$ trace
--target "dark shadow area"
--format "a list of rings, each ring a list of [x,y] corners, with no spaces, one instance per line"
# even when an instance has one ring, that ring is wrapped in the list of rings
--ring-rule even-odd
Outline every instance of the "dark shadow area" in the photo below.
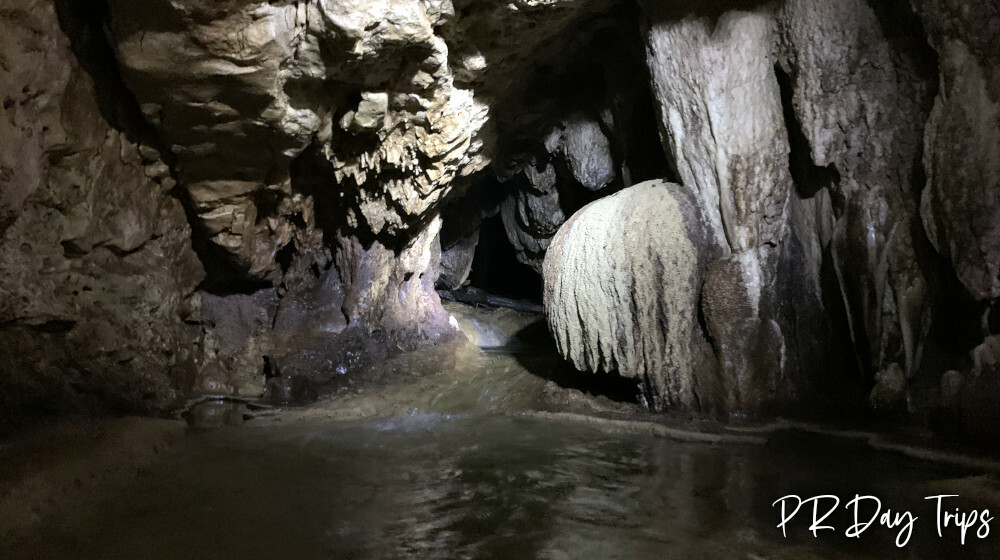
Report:
[[[544,320],[531,324],[516,333],[513,338],[526,343],[517,351],[511,352],[521,366],[534,375],[552,382],[564,388],[578,390],[585,394],[593,396],[604,396],[616,402],[633,403],[640,403],[640,380],[623,378],[615,373],[593,373],[577,371],[574,366],[559,355]]]
[[[803,131],[795,112],[793,101],[793,79],[780,66],[775,65],[775,73],[780,90],[783,113],[790,147],[789,158],[789,169],[798,194],[802,199],[808,199],[824,188],[831,188],[831,192],[841,179],[839,172],[833,163],[823,167],[818,166],[813,163],[809,142]]]
[[[469,181],[471,185],[465,194],[449,202],[442,210],[442,226],[440,234],[442,250],[447,250],[470,236],[475,235],[481,224],[482,220],[498,214],[500,204],[507,195],[507,191],[494,175],[490,169]]]
[[[580,199],[574,201],[566,186],[560,184],[560,197],[567,197],[566,203],[571,212],[590,201],[612,193],[624,187],[651,179],[677,180],[664,155],[658,129],[658,120],[651,92],[640,23],[642,12],[635,3],[622,3],[609,10],[584,18],[548,42],[521,81],[511,86],[506,96],[497,102],[498,134],[497,162],[546,162],[549,156],[543,142],[549,130],[557,129],[574,117],[583,117],[598,123],[609,141],[617,173],[616,181],[595,193],[580,188],[572,189]],[[568,169],[559,169],[561,177],[569,177]]]
[[[542,295],[542,279],[532,268],[518,261],[515,251],[508,238],[500,216],[496,215],[486,219],[481,223],[479,240],[469,277],[469,286],[507,298],[528,300],[540,304]]]
[[[334,165],[321,153],[320,145],[313,143],[291,162],[290,173],[292,192],[302,194],[311,197],[314,205],[316,226],[322,229],[325,244],[331,247],[336,245],[336,233],[346,226],[347,205],[340,187],[335,181]]]
[[[103,31],[110,16],[109,8],[105,0],[54,0],[60,27],[70,40],[71,48],[84,70],[92,77],[98,104],[105,119],[112,127],[121,132],[132,142],[157,148],[166,159],[169,153],[162,149],[157,133],[151,124],[147,122],[142,114],[139,104],[122,77],[116,56]]]

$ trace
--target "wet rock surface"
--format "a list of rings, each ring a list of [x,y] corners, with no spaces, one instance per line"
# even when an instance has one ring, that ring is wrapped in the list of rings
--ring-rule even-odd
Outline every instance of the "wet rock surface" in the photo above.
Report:
[[[616,294],[600,312],[579,314],[560,297],[546,301],[557,340],[579,368],[642,379],[656,409],[672,403],[740,421],[819,405],[846,412],[858,404],[899,419],[956,426],[980,439],[991,437],[969,414],[989,409],[976,396],[993,394],[990,340],[1000,333],[998,135],[997,9],[987,0],[716,2],[693,5],[625,0],[329,2],[230,1],[214,7],[191,1],[37,1],[2,4],[0,161],[0,340],[8,358],[0,366],[0,431],[32,416],[92,411],[164,412],[198,393],[301,402],[340,388],[354,373],[407,351],[458,336],[434,289],[484,288],[511,297],[535,297],[552,252],[600,262],[592,247],[564,241],[581,209],[653,179],[675,183],[715,249],[669,273],[691,279],[678,302],[696,349],[678,350],[673,309],[636,327],[624,318],[665,303],[662,287],[615,283],[622,270],[583,274],[572,282]],[[623,244],[635,278],[647,278],[666,256],[663,231],[602,225]],[[698,370],[705,382],[671,386]]]
[[[719,397],[713,370],[704,366],[707,343],[698,324],[699,295],[708,264],[721,253],[692,194],[678,185],[658,180],[634,186],[584,207],[561,228],[547,254],[544,268],[546,317],[560,352],[580,370],[613,373],[636,379],[644,385],[651,407],[658,410],[675,406],[712,408]]]

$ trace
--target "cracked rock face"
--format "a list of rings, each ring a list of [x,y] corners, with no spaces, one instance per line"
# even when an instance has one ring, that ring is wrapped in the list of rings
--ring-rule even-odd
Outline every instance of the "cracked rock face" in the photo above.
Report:
[[[191,247],[190,231],[181,204],[167,193],[174,183],[157,151],[108,126],[95,98],[94,83],[75,58],[68,38],[60,32],[55,9],[50,1],[0,2],[0,85],[3,107],[0,123],[0,344],[6,351],[0,371],[0,431],[23,416],[44,412],[74,412],[107,404],[122,410],[158,410],[167,406],[196,370],[198,329],[184,323],[190,295],[203,276],[202,267]]]
[[[255,278],[274,279],[278,273],[274,255],[292,238],[294,207],[285,209],[262,201],[292,196],[289,163],[309,145],[315,145],[330,163],[331,175],[325,188],[345,200],[343,221],[349,229],[396,238],[413,236],[426,226],[428,216],[450,192],[455,181],[482,169],[491,161],[490,97],[502,95],[506,83],[540,43],[596,3],[528,0],[512,3],[411,0],[400,2],[233,2],[209,8],[198,2],[158,0],[146,5],[111,0],[111,38],[125,77],[147,116],[176,155],[179,185],[191,195],[199,223],[241,273]]]

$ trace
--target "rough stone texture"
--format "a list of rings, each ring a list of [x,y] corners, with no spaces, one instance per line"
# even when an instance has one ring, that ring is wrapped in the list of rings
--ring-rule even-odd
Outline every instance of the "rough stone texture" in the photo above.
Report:
[[[550,308],[578,342],[562,346],[583,368],[611,368],[642,378],[655,407],[676,403],[742,416],[849,385],[881,408],[948,409],[958,425],[991,389],[984,349],[1000,327],[1000,91],[998,9],[987,0],[807,0],[688,3],[581,0],[226,1],[207,5],[189,0],[71,0],[0,2],[0,82],[4,118],[0,122],[0,340],[11,356],[0,369],[0,409],[7,418],[47,401],[53,411],[102,405],[134,410],[161,409],[186,390],[256,396],[266,387],[278,402],[298,401],[335,387],[366,363],[453,334],[432,287],[442,265],[446,288],[464,284],[482,230],[478,275],[498,276],[511,266],[490,261],[505,234],[520,260],[539,271],[553,240],[557,260],[582,259],[592,248],[572,242],[566,218],[589,203],[650,178],[666,178],[692,226],[708,236],[690,270],[671,270],[684,297],[665,301],[652,279],[672,253],[659,245],[692,237],[661,238],[643,222],[629,231],[619,221],[587,227],[636,246],[606,262],[634,268],[574,280],[612,315]],[[648,317],[644,297],[686,321],[662,326]],[[607,290],[622,274],[640,279],[642,297]],[[585,215],[621,204],[627,195],[596,203]],[[632,222],[645,210],[617,208]]]
[[[522,186],[514,191],[501,205],[501,215],[507,236],[517,253],[518,260],[541,273],[543,259],[553,236],[567,218],[563,209],[557,184],[558,180],[556,169],[552,164],[547,164],[540,170],[531,166],[523,171]]]
[[[701,297],[701,304],[708,333],[715,348],[721,374],[721,389],[725,394],[720,400],[728,414],[734,417],[756,414],[770,401],[785,399],[794,394],[795,386],[790,386],[784,375],[785,355],[785,344],[780,327],[773,317],[761,321],[754,306],[761,306],[752,296],[760,279],[747,275],[747,268],[753,268],[740,260],[753,258],[751,253],[745,252],[738,255],[716,261],[709,266]]]
[[[611,184],[617,177],[615,162],[612,155],[610,142],[598,122],[580,115],[574,115],[563,124],[562,131],[555,131],[546,141],[546,146],[552,153],[561,155],[572,178],[584,188],[591,191],[596,191]]]
[[[698,301],[707,263],[718,257],[720,252],[692,193],[680,186],[662,181],[649,181],[587,205],[566,222],[554,238],[544,262],[544,302],[547,320],[559,351],[580,370],[611,372],[640,380],[654,409],[677,405],[710,409],[719,397],[713,368],[703,368],[703,350],[707,346],[698,324]]]
[[[489,104],[479,96],[499,96],[539,45],[600,2],[526,0],[512,3],[411,0],[400,2],[275,2],[235,1],[209,8],[200,2],[158,0],[140,5],[122,0],[111,0],[111,35],[126,80],[177,159],[178,181],[192,198],[201,225],[241,272],[255,278],[274,279],[279,272],[273,256],[287,244],[296,226],[291,215],[264,201],[292,195],[288,166],[310,144],[318,146],[333,168],[327,187],[345,199],[348,226],[393,237],[415,235],[425,226],[427,214],[449,193],[456,178],[470,175],[489,164],[491,136]]]
[[[792,185],[788,167],[789,144],[782,115],[781,95],[774,71],[775,20],[770,9],[726,12],[713,21],[708,15],[666,4],[651,4],[646,10],[647,57],[665,152],[683,184],[694,192],[716,241],[733,255],[710,272],[703,309],[721,369],[728,409],[735,415],[758,411],[766,398],[783,396],[784,345],[776,305],[762,305],[763,296],[775,286],[779,261],[775,249],[787,236],[787,203]],[[768,347],[772,355],[762,355],[759,349]]]
[[[413,350],[419,346],[436,343],[458,335],[434,288],[440,257],[439,233],[442,220],[435,219],[427,230],[398,252],[375,241],[368,247],[351,237],[338,239],[335,261],[313,288],[281,298],[268,358],[271,368],[267,398],[280,404],[309,402],[326,392],[335,391],[354,380],[355,374],[374,363],[402,351]]]
[[[1000,201],[1000,65],[996,60],[1000,49],[1000,7],[989,1],[958,2],[951,0],[914,1],[927,30],[930,42],[939,55],[940,86],[924,135],[924,164],[927,175],[927,185],[922,194],[920,211],[928,236],[937,250],[951,261],[960,280],[978,300],[1000,298]]]
[[[479,238],[478,228],[474,233],[458,240],[451,247],[442,250],[442,254],[440,266],[441,270],[438,277],[438,285],[450,290],[459,288],[465,284],[470,274]]]
[[[915,252],[923,240],[916,225],[916,204],[911,194],[917,180],[913,170],[919,161],[921,128],[927,116],[923,106],[931,85],[917,67],[927,64],[920,48],[904,47],[897,38],[884,32],[888,23],[879,19],[879,14],[863,1],[792,0],[783,5],[778,17],[782,41],[781,65],[791,78],[793,112],[809,149],[812,166],[834,170],[836,179],[829,185],[836,205],[831,254],[846,307],[857,357],[869,376],[897,362],[910,377],[920,364],[921,344],[929,328],[927,282]],[[904,5],[899,13],[881,15],[901,21],[908,16]]]
[[[434,289],[440,257],[439,233],[442,221],[437,217],[426,230],[398,252],[384,246],[376,240],[369,248],[352,238],[342,239],[336,257],[337,269],[345,288],[343,310],[350,323],[368,329],[399,329],[410,331],[406,339],[399,339],[399,344],[412,347],[414,341],[424,338],[436,338],[442,330],[448,330],[448,318]]]
[[[261,290],[251,294],[229,294],[224,296],[201,291],[196,294],[197,316],[203,332],[198,377],[192,390],[197,393],[251,397],[260,396],[264,391],[264,380],[261,374],[264,368],[264,356],[270,355],[273,350],[271,332],[278,306],[278,297],[274,290]]]
[[[135,144],[124,132],[110,127],[98,108],[92,80],[76,60],[67,37],[60,30],[53,3],[44,1],[0,2],[0,89],[3,106],[0,122],[0,341],[5,359],[0,364],[0,432],[20,416],[40,412],[65,412],[104,404],[131,410],[159,410],[169,405],[178,391],[193,383],[197,328],[183,323],[190,310],[188,298],[204,274],[191,246],[190,231],[181,204],[168,194],[174,182],[155,148]]]

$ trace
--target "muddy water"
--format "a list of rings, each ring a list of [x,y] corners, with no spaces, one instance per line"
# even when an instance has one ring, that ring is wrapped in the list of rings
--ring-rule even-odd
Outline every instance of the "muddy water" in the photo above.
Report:
[[[947,510],[996,507],[1000,492],[993,476],[875,450],[858,441],[790,431],[760,433],[756,443],[690,443],[651,434],[665,431],[621,429],[627,423],[576,422],[531,413],[540,410],[568,412],[593,420],[594,414],[649,421],[629,405],[556,386],[558,362],[542,353],[484,353],[469,345],[416,352],[383,364],[371,375],[395,384],[366,389],[312,407],[191,435],[136,478],[106,488],[76,512],[50,520],[31,536],[0,544],[0,559],[259,559],[508,558],[512,559],[815,558],[1000,558],[1000,522],[994,521],[987,539],[977,539],[971,527],[962,546],[959,532],[950,526],[937,535],[935,506],[923,497],[959,493]],[[855,540],[843,536],[854,520],[844,505],[857,494],[876,496],[893,521],[905,511],[917,518],[904,548],[894,545],[902,529],[879,526],[877,520]],[[802,497],[837,494],[842,502],[816,538],[809,531],[810,503],[781,532],[778,499],[792,494]],[[867,501],[860,521],[869,519],[874,501]]]
[[[837,439],[791,433],[773,435],[764,445],[706,445],[638,435],[611,435],[579,424],[522,417],[420,413],[396,418],[345,422],[301,422],[250,429],[230,428],[193,435],[181,447],[131,483],[99,499],[74,525],[49,527],[35,538],[12,544],[0,557],[105,559],[446,558],[939,558],[944,557],[997,558],[997,538],[971,539],[961,548],[957,533],[938,539],[933,523],[934,510],[921,500],[964,472],[876,451]],[[790,524],[787,538],[781,538],[774,500],[787,494],[852,496],[857,493],[877,495],[887,507],[913,510],[918,516],[912,540],[903,549],[893,546],[897,531],[873,527],[858,539],[835,538],[830,530],[816,539],[808,535],[806,523]],[[841,534],[850,521],[846,512],[827,519]]]

